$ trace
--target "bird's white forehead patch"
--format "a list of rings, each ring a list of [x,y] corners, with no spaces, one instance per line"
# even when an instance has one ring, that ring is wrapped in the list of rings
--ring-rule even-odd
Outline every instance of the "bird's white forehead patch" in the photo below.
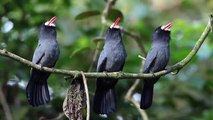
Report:
[[[165,28],[168,26],[163,25],[162,27],[161,25],[161,29],[165,31],[170,31],[170,28]]]
[[[165,31],[170,31],[170,29],[173,25],[173,23],[171,22],[165,25],[161,26],[161,29]]]
[[[112,28],[110,29],[115,28],[119,29],[121,27],[117,25],[115,27],[113,22],[113,24],[109,27]]]
[[[55,27],[55,24],[54,23],[49,24],[50,21],[45,22],[45,26],[52,26]],[[49,24],[49,25],[48,25]]]

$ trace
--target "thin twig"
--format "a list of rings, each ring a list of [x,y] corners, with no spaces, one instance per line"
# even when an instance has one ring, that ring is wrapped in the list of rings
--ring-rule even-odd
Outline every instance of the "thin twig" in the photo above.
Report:
[[[147,54],[143,44],[140,36],[137,35],[126,30],[122,27],[121,26],[121,31],[125,34],[133,38],[136,42],[141,51],[141,52],[145,57],[146,55]]]
[[[141,109],[140,108],[139,104],[132,98],[130,98],[130,101],[134,104],[132,105],[136,105],[135,106],[139,112],[141,116],[143,119],[144,120],[149,120],[147,115],[145,111]]]
[[[106,17],[108,16],[109,11],[113,5],[115,1],[116,0],[108,0],[107,3],[108,4],[106,4],[101,17],[102,20],[102,24],[104,24],[108,21],[106,21]]]
[[[133,92],[136,88],[138,85],[140,81],[140,79],[137,79],[132,86],[131,86],[126,95],[125,98],[126,101],[130,100],[130,99],[132,96]],[[142,73],[143,72],[143,68],[144,62],[142,59],[141,64],[140,71],[138,72]]]
[[[126,95],[125,98],[126,101],[130,101],[130,100],[132,96],[133,92],[140,82],[140,79],[137,79],[132,86],[131,86]]]
[[[87,110],[87,115],[86,120],[90,120],[90,104],[89,93],[88,89],[87,82],[86,78],[83,72],[81,72],[81,73],[83,80],[84,87],[86,96]]]
[[[12,115],[10,110],[9,105],[8,105],[3,92],[0,86],[0,99],[4,113],[5,113],[6,120],[12,120]]]
[[[88,70],[89,73],[92,69],[97,59],[98,55],[101,45],[100,41],[98,41],[96,47],[93,57],[92,62]]]
[[[126,95],[125,98],[126,101],[130,101],[137,109],[143,119],[144,120],[148,120],[148,116],[144,110],[140,109],[139,103],[135,101],[133,97],[132,96],[133,93],[136,88],[140,82],[140,79],[137,79],[132,86],[131,86]],[[144,62],[142,59],[141,64],[140,73],[142,73],[143,69]]]
[[[140,55],[138,55],[138,57],[145,61],[146,59],[146,58]]]

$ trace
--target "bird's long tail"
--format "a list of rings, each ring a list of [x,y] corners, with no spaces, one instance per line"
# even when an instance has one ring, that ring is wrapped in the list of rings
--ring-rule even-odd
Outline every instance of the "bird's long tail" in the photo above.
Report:
[[[115,113],[116,107],[116,96],[115,92],[114,87],[117,81],[118,80],[111,80],[107,79],[103,80],[102,78],[102,80],[98,79],[97,82],[97,86],[94,98],[93,105],[94,112],[98,114],[107,114],[105,115],[112,114],[114,111]]]
[[[115,92],[113,88],[109,89],[105,91],[100,91],[96,90],[94,98],[94,103],[93,101],[94,107],[94,112],[98,114],[107,114],[107,115],[114,112],[116,108],[116,101]]]
[[[140,108],[142,109],[146,109],[150,107],[152,105],[153,93],[154,84],[153,83],[149,83],[146,81],[144,81],[142,94],[141,97]]]
[[[33,69],[32,68],[30,80],[27,86],[26,91],[28,102],[33,106],[37,106],[45,104],[49,102],[50,101],[50,97],[47,83],[47,78],[49,77],[50,73],[48,73],[40,71]]]

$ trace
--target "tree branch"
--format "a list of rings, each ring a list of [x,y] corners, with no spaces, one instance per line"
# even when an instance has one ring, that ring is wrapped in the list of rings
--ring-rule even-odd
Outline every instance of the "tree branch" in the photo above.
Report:
[[[138,79],[147,78],[158,77],[169,73],[174,71],[179,70],[189,63],[193,57],[197,52],[202,44],[205,40],[211,30],[211,27],[212,25],[210,21],[212,21],[213,17],[211,16],[210,15],[210,19],[204,31],[189,54],[182,60],[174,65],[170,67],[169,67],[165,70],[160,71],[152,74],[132,73],[118,72],[100,73],[94,72],[84,72],[85,77],[88,78],[109,78],[126,79]],[[79,71],[66,70],[62,69],[57,69],[45,67],[41,67],[40,65],[34,64],[31,62],[8,51],[4,49],[0,49],[0,55],[3,56],[10,58],[24,64],[36,69],[43,71],[49,72],[57,74],[65,75],[73,77],[79,77],[81,76],[81,72]]]
[[[192,58],[197,52],[207,36],[210,31],[212,32],[213,16],[213,15],[210,15],[210,18],[208,24],[200,38],[199,38],[191,52],[188,54],[186,58],[185,58],[181,61],[173,66],[177,68],[177,71],[186,65]],[[143,119],[144,120],[148,120],[148,117],[145,111],[141,109],[140,108],[140,107],[137,101],[134,100],[134,98],[132,98],[133,91],[135,90],[138,85],[140,81],[140,79],[137,79],[134,83],[130,88],[126,94],[125,99],[127,101],[133,102],[132,103],[136,108],[139,112],[141,116]],[[143,68],[143,60],[142,62],[140,72],[142,72]],[[181,67],[182,65],[182,67],[179,68],[179,63]]]

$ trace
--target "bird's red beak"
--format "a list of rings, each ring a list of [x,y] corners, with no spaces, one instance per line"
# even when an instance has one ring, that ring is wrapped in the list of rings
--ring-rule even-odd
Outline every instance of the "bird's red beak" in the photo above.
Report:
[[[51,24],[54,24],[57,18],[56,16],[55,16],[51,18],[48,24],[48,26],[51,26]]]
[[[120,17],[118,17],[114,23],[109,27],[112,28],[119,28],[118,23],[119,25],[120,19]]]
[[[162,26],[161,29],[166,31],[170,31],[170,29],[173,25],[173,23],[171,22],[167,24]]]

